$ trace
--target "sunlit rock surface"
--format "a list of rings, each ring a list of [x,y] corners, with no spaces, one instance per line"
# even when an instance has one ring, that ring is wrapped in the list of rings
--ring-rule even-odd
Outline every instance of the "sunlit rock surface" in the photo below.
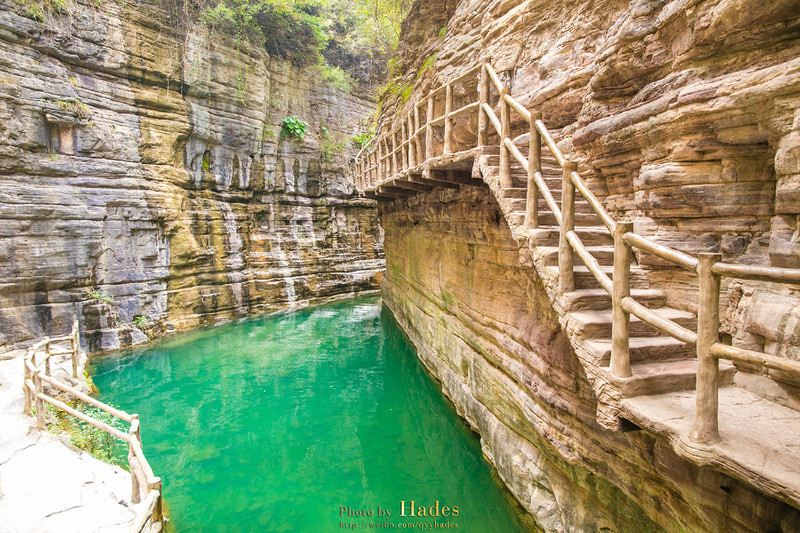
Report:
[[[218,34],[212,37],[201,29],[175,30],[164,10],[151,3],[75,3],[68,14],[50,15],[44,23],[32,21],[14,1],[0,6],[0,347],[68,331],[77,314],[90,350],[118,348],[173,330],[181,330],[282,307],[378,287],[382,273],[382,241],[374,203],[357,197],[346,174],[353,134],[364,130],[372,102],[322,85],[316,72],[302,70]],[[281,120],[294,115],[310,124],[303,142],[280,138]]]
[[[800,25],[797,2],[750,3],[728,0],[704,2],[658,1],[541,2],[537,1],[418,2],[403,27],[407,37],[398,55],[402,73],[398,87],[415,85],[414,91],[383,103],[386,124],[398,109],[403,117],[417,99],[488,58],[517,100],[529,109],[539,110],[563,151],[578,160],[582,175],[616,220],[632,219],[636,232],[693,255],[701,251],[721,251],[724,261],[800,268],[797,140],[800,129]],[[742,472],[739,482],[711,469],[696,466],[677,456],[667,440],[647,431],[609,432],[596,423],[597,401],[575,353],[563,333],[534,268],[525,263],[497,204],[485,188],[462,187],[462,192],[434,191],[384,205],[380,216],[386,232],[387,269],[383,297],[456,407],[482,435],[485,450],[510,488],[547,531],[793,531],[800,528],[798,509],[757,492],[758,472]],[[723,286],[723,341],[797,360],[800,295],[788,286],[724,281]],[[651,286],[664,290],[671,307],[696,312],[696,279],[649,256],[636,256]],[[735,384],[790,407],[800,405],[797,384],[790,376],[738,372]],[[475,138],[475,122],[456,120],[454,142]],[[453,88],[457,106],[476,93],[475,83],[463,82]],[[524,134],[528,127],[513,115],[513,135]]]

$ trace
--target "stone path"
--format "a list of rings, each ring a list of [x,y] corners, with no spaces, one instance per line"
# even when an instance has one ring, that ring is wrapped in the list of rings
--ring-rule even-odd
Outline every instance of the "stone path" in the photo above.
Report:
[[[130,504],[131,488],[130,474],[119,467],[110,465],[70,446],[51,433],[39,431],[35,426],[35,418],[23,415],[22,375],[23,362],[19,354],[10,359],[0,360],[0,531],[7,533],[79,533],[94,532],[98,533],[127,532],[140,506]]]

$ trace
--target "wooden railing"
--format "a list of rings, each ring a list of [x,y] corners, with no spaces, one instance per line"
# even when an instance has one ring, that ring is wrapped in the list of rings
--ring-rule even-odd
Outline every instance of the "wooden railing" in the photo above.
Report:
[[[629,327],[631,314],[660,331],[679,340],[696,346],[698,361],[695,421],[691,436],[698,443],[712,443],[718,440],[718,382],[719,358],[779,370],[800,376],[800,362],[719,343],[719,305],[721,277],[795,284],[800,284],[800,269],[794,269],[722,263],[720,254],[701,253],[697,258],[634,233],[632,222],[616,222],[577,171],[577,163],[567,159],[544,124],[541,112],[531,112],[514,99],[491,65],[486,62],[472,68],[459,77],[436,89],[411,107],[411,111],[387,133],[376,137],[373,148],[356,161],[356,185],[363,192],[373,192],[415,166],[417,171],[436,157],[432,127],[444,123],[442,154],[452,153],[452,121],[455,115],[475,109],[478,113],[478,127],[475,149],[489,147],[490,124],[497,135],[500,152],[499,169],[500,186],[504,189],[511,188],[511,157],[527,172],[527,189],[524,228],[539,228],[538,195],[542,195],[559,227],[558,282],[561,293],[574,290],[574,255],[578,255],[603,289],[610,295],[612,303],[612,347],[609,371],[617,378],[631,378]],[[629,283],[633,248],[659,257],[698,275],[699,293],[697,331],[692,331],[653,312],[632,297]],[[614,237],[613,271],[611,279],[584,245],[575,230],[575,194],[577,190]],[[559,207],[542,175],[542,140],[562,170],[562,199]],[[478,74],[476,100],[453,111],[452,86]],[[529,126],[529,148],[527,156],[522,154],[511,136],[512,110]],[[443,92],[445,96],[444,115],[434,117],[435,98]],[[421,125],[419,109],[424,103],[427,108],[427,120]],[[496,107],[491,104],[492,87],[498,95]],[[421,136],[424,131],[424,158]],[[500,117],[494,110],[499,105]]]
[[[45,402],[127,443],[129,450],[128,455],[132,484],[131,502],[140,503],[143,493],[147,499],[145,504],[131,526],[130,533],[154,533],[162,530],[164,521],[162,505],[162,480],[155,476],[143,452],[142,447],[138,414],[129,414],[97,400],[63,383],[52,376],[51,359],[54,355],[68,356],[71,360],[72,375],[78,379],[80,350],[78,323],[75,321],[70,335],[43,339],[30,347],[23,358],[24,368],[24,412],[28,415],[32,415],[34,405],[36,410],[37,428],[45,430]],[[43,392],[45,383],[130,424],[127,434],[78,410]],[[68,342],[69,348],[65,350],[56,346]]]

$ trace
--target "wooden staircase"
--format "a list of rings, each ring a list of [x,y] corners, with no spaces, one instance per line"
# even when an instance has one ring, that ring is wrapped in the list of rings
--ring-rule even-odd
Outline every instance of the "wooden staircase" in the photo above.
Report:
[[[800,362],[724,344],[719,341],[720,278],[800,284],[800,270],[724,263],[719,254],[702,254],[696,258],[636,234],[632,223],[611,219],[596,191],[592,191],[560,149],[537,113],[529,111],[514,100],[488,62],[474,67],[411,105],[408,112],[356,159],[356,186],[365,196],[391,203],[437,188],[458,188],[465,185],[489,186],[519,247],[521,263],[534,268],[598,398],[597,422],[616,432],[644,428],[667,437],[677,454],[697,464],[710,465],[796,507],[800,507],[800,466],[795,457],[796,442],[800,441],[800,413],[733,385],[735,361],[800,377]],[[699,293],[696,314],[668,306],[666,292],[650,282],[647,271],[637,264],[633,252],[650,254],[697,275]],[[473,146],[464,146],[463,133],[456,147],[453,134],[455,121],[472,112],[477,113],[478,133]],[[478,78],[478,99],[454,110],[454,89]],[[528,133],[511,137],[512,111],[530,126]]]
[[[538,229],[525,228],[527,185],[527,173],[520,165],[511,163],[511,188],[500,187],[500,164],[497,147],[487,147],[478,159],[476,169],[480,176],[495,192],[506,221],[522,250],[529,249],[535,266],[559,312],[562,327],[579,354],[584,365],[593,367],[594,385],[598,398],[607,397],[607,384],[616,382],[609,369],[612,341],[612,302],[610,296],[579,257],[575,258],[573,290],[558,294],[558,258],[560,229],[555,215],[542,197],[538,202]],[[696,350],[693,345],[665,334],[632,315],[629,328],[630,358],[632,374],[613,396],[615,402],[628,397],[682,390],[695,390],[697,370]],[[596,259],[603,271],[613,280],[614,238],[587,201],[581,198],[575,200],[575,231],[591,255]],[[697,315],[667,306],[665,291],[651,287],[646,272],[633,263],[630,270],[630,295],[658,315],[693,331],[697,329]],[[542,150],[541,169],[544,181],[557,203],[561,204],[562,170],[552,153]],[[597,420],[610,429],[620,429],[619,412],[611,406],[600,404]],[[730,385],[735,369],[732,364],[724,363],[720,365],[720,386]],[[522,135],[513,141],[521,153],[528,153],[530,135]]]

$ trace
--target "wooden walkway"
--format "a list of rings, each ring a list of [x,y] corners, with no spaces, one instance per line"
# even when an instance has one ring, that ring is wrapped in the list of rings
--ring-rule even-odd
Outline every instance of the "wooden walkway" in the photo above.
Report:
[[[800,438],[800,413],[732,385],[736,362],[800,377],[800,362],[720,343],[720,286],[722,277],[777,283],[800,284],[800,270],[726,263],[714,252],[694,257],[637,234],[631,222],[614,220],[578,172],[576,164],[563,154],[537,112],[525,109],[512,96],[490,64],[484,62],[409,105],[356,161],[356,185],[363,195],[384,202],[401,202],[411,196],[440,188],[489,186],[524,256],[530,256],[552,303],[595,391],[598,402],[597,420],[603,426],[620,432],[638,426],[667,436],[678,454],[698,464],[711,465],[731,476],[755,482],[761,490],[794,506],[800,506],[800,476],[795,445],[780,435]],[[636,262],[635,255],[650,254],[697,277],[698,296],[694,313],[668,306],[666,292]],[[512,136],[512,118],[515,114],[526,130]],[[742,424],[743,413],[753,413],[753,424]]]

